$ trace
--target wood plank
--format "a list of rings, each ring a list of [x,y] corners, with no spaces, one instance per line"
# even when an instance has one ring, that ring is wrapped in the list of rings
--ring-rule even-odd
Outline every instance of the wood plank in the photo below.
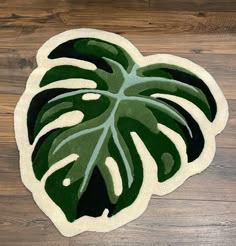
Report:
[[[33,9],[26,6],[23,8],[16,8],[14,12],[8,7],[4,8],[0,13],[1,38],[0,43],[0,48],[25,50],[33,48],[37,49],[42,43],[50,37],[56,34],[71,28],[88,27],[96,28],[119,33],[130,39],[139,47],[139,43],[147,48],[146,52],[153,52],[153,45],[158,45],[160,52],[165,52],[164,49],[168,48],[168,52],[187,53],[191,52],[231,54],[235,51],[235,32],[236,12],[231,12],[227,13],[223,12],[209,12],[202,14],[193,11],[177,12],[179,11],[158,12],[148,9],[142,10],[124,7],[114,12],[114,8],[105,5],[99,5],[95,8],[88,8],[80,2],[72,11],[70,6],[61,10],[49,9],[43,9],[39,8]],[[151,40],[152,45],[146,45]],[[139,35],[141,31],[146,35]],[[17,42],[14,41],[17,36]],[[223,45],[227,42],[227,46]],[[188,43],[193,46],[191,48]]]
[[[20,29],[24,33],[26,32],[35,31],[40,28],[44,28],[46,23],[48,28],[53,27],[57,29],[65,27],[75,28],[82,27],[91,27],[103,29],[110,29],[114,32],[125,33],[136,33],[141,31],[158,34],[214,34],[228,34],[236,32],[236,28],[234,24],[236,19],[236,12],[212,12],[200,13],[196,11],[172,11],[158,12],[151,9],[140,9],[123,7],[114,11],[114,8],[107,6],[99,5],[95,8],[87,8],[80,3],[73,10],[70,8],[64,8],[59,10],[52,8],[54,9],[47,10],[38,8],[30,11],[27,7],[14,9],[16,10],[12,14],[12,8],[3,8],[2,12],[0,12],[0,25],[2,29],[1,32],[4,33],[7,28],[12,28],[12,31],[15,30],[15,34],[19,34]],[[98,16],[97,11],[100,11]]]
[[[141,52],[146,53],[153,53],[151,54],[160,53],[185,54],[220,54],[225,55],[227,54],[232,55],[236,55],[236,49],[235,45],[236,41],[236,35],[232,34],[221,35],[219,34],[213,34],[209,36],[206,34],[201,34],[197,35],[191,34],[162,34],[146,32],[145,35],[139,35],[137,30],[135,33],[129,32],[118,32],[123,36],[132,42]],[[70,27],[66,28],[50,28],[42,28],[34,32],[30,31],[27,35],[24,33],[18,34],[15,31],[12,36],[0,39],[1,54],[3,52],[15,51],[16,53],[31,52],[32,57],[33,55],[34,57],[37,51],[47,39],[66,30],[71,29]],[[103,30],[112,31],[112,28],[103,28]],[[16,38],[18,38],[18,42],[14,43]],[[5,33],[0,33],[1,35],[5,36]],[[32,39],[35,42],[31,42]]]
[[[148,32],[154,34],[179,34],[177,33],[186,34],[201,34],[226,33],[228,34],[235,33],[236,29],[234,24],[236,20],[236,12],[231,12],[227,13],[223,12],[211,12],[199,15],[199,12],[185,12],[183,11],[179,12],[175,11],[163,12],[158,12],[151,10],[136,10],[124,9],[115,12],[108,8],[103,8],[103,12],[99,15],[96,14],[97,9],[91,9],[84,11],[83,10],[79,16],[77,10],[75,10],[68,12],[61,12],[57,15],[61,22],[67,26],[75,26],[79,24],[85,27],[95,26],[98,28],[112,28],[116,32],[126,32],[128,31],[132,33],[142,31],[146,33]],[[88,22],[87,20],[88,16],[93,16]],[[126,26],[128,22],[130,26]],[[224,29],[226,25],[228,29]],[[113,18],[112,22],[109,21]],[[106,24],[104,27],[104,21]]]
[[[123,0],[118,1],[102,0],[80,0],[79,2],[76,0],[65,1],[61,0],[49,0],[51,1],[43,0],[31,0],[29,1],[25,0],[19,1],[15,0],[9,1],[5,0],[1,0],[1,7],[11,7],[13,10],[17,8],[21,8],[23,6],[26,8],[31,8],[28,10],[32,11],[36,9],[48,9],[52,8],[57,9],[62,9],[69,8],[71,9],[78,8],[78,6],[82,6],[85,8],[97,8],[108,7],[113,8],[113,12],[120,8],[127,8],[131,9],[136,8],[143,9],[150,8],[151,10],[162,11],[199,11],[203,12],[212,11],[236,11],[236,4],[234,0],[196,0],[192,1],[184,0],[134,0],[127,1]]]
[[[200,245],[233,245],[235,239],[236,227],[235,217],[236,213],[236,208],[235,203],[229,202],[199,201],[191,201],[161,200],[151,199],[148,207],[142,216],[126,225],[114,231],[107,233],[101,233],[87,232],[75,237],[71,238],[69,245],[68,243],[69,239],[62,237],[50,221],[39,209],[30,198],[23,197],[5,198],[1,197],[0,210],[1,210],[0,219],[1,226],[0,229],[0,235],[1,245],[14,245],[18,243],[34,244],[35,242],[42,243],[38,245],[53,245],[56,241],[70,246],[81,245],[112,245],[130,245]],[[9,237],[9,234],[14,236]]]
[[[66,241],[58,241],[60,240],[56,241],[57,240],[53,241],[40,241],[40,238],[36,238],[37,242],[36,241],[30,242],[23,242],[25,241],[21,242],[3,242],[2,241],[1,246],[13,246],[11,245],[18,246],[33,246],[31,245],[36,246],[70,246],[70,239],[69,239]],[[25,236],[27,236],[26,234]]]
[[[232,34],[211,34],[213,35],[201,34],[196,35],[194,34],[165,34],[145,33],[145,35],[132,34],[128,33],[123,36],[127,38],[142,52],[151,53],[153,54],[158,53],[183,54],[195,53],[208,54],[231,54],[229,55],[236,54],[236,46],[235,48],[236,35]]]
[[[26,188],[23,184],[20,177],[19,164],[19,162],[15,162],[15,172],[10,172],[12,173],[6,172],[0,172],[0,195],[9,196],[9,197],[20,196],[28,196],[32,197],[31,194]]]
[[[236,34],[214,34],[210,35],[204,34],[183,34],[179,33],[174,35],[172,34],[161,34],[153,32],[146,32],[145,30],[127,31],[129,30],[124,31],[120,28],[121,31],[114,31],[114,28],[108,27],[103,28],[95,26],[89,26],[91,27],[113,32],[120,34],[129,40],[142,52],[151,53],[164,53],[193,54],[197,53],[206,54],[223,54],[236,55],[236,50],[235,46],[236,40]],[[0,34],[4,37],[0,39],[0,44],[1,50],[11,51],[17,50],[17,52],[27,52],[31,51],[34,57],[36,52],[47,39],[64,31],[75,28],[71,26],[65,27],[48,27],[44,27],[37,30],[32,30],[25,32],[25,30],[18,31],[8,34],[0,32]],[[140,32],[145,32],[145,36],[140,34]],[[79,28],[83,26],[78,26],[76,28]],[[15,41],[17,37],[17,44]],[[34,39],[34,42],[30,41]]]
[[[203,12],[212,11],[235,11],[236,9],[236,1],[232,0],[196,0],[192,1],[184,0],[150,0],[150,8],[152,9],[159,10],[163,11],[163,10],[167,11],[171,10],[180,11],[199,11],[205,13]]]
[[[191,52],[232,54],[235,50],[235,31],[236,13],[212,12],[200,16],[195,12],[161,12],[136,10],[124,8],[114,13],[111,9],[102,7],[99,15],[97,15],[97,8],[82,9],[54,12],[37,10],[32,14],[28,14],[27,8],[20,9],[19,12],[12,14],[12,9],[7,9],[2,12],[0,20],[1,32],[0,47],[8,49],[16,49],[25,50],[33,48],[37,48],[46,40],[50,37],[56,34],[71,28],[88,27],[96,28],[114,32],[121,34],[130,39],[139,47],[139,43],[147,48],[146,52],[153,52],[153,45],[158,45],[160,52],[165,52],[163,49],[168,47],[168,52],[187,53]],[[146,45],[151,40],[152,45]],[[146,35],[139,35],[141,31]],[[14,41],[17,36],[17,43]],[[226,47],[225,42],[228,42]]]
[[[69,239],[62,236],[53,225],[52,223],[36,205],[31,197],[20,197],[16,196],[12,198],[8,197],[1,197],[0,210],[1,210],[0,217],[0,237],[1,245],[20,245],[35,245],[35,243],[39,245],[64,245],[69,246]]]
[[[112,241],[116,245],[176,245],[180,246],[185,245],[233,245],[235,237],[235,224],[234,217],[236,212],[234,204],[228,203],[201,202],[181,201],[156,201],[152,199],[149,204],[149,206],[142,216],[122,228],[104,235],[96,233],[95,237],[92,233],[85,233],[72,239],[71,246],[79,245],[81,243],[85,242],[85,245],[89,245],[93,244],[100,245],[108,245]],[[87,243],[87,238],[91,238],[90,242]]]
[[[135,8],[139,9],[144,9],[149,8],[149,0],[128,0],[130,1],[122,0],[117,1],[103,0],[78,0],[80,1],[74,0],[65,1],[63,0],[49,0],[51,1],[43,0],[23,0],[19,2],[18,0],[6,1],[8,0],[1,0],[1,7],[5,7],[9,8],[9,7],[13,10],[20,8],[22,9],[22,5],[24,8],[28,8],[28,12],[32,12],[38,9],[42,9],[46,10],[51,9],[74,9],[80,7],[82,7],[86,9],[89,8],[96,8],[109,7],[114,9],[112,10],[115,10],[121,8],[128,8],[132,9]]]

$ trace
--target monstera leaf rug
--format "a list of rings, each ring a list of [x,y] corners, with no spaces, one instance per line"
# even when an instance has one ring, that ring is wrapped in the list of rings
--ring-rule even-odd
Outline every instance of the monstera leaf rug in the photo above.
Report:
[[[38,67],[33,71],[28,80],[25,91],[19,101],[15,110],[15,131],[17,143],[20,153],[20,166],[22,181],[31,192],[36,203],[52,221],[63,235],[72,236],[88,230],[104,232],[112,230],[140,216],[145,211],[152,194],[164,195],[173,191],[189,177],[204,170],[211,162],[215,153],[215,136],[223,130],[228,117],[228,110],[225,98],[212,76],[201,67],[186,59],[166,54],[144,56],[126,39],[116,34],[92,29],[78,29],[68,31],[51,38],[39,49],[37,56]]]

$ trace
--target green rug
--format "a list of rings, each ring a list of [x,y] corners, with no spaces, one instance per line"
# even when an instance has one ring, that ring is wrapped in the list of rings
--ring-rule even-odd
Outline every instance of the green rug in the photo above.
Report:
[[[144,57],[129,41],[116,34],[92,29],[79,29],[67,31],[49,39],[37,52],[37,67],[28,78],[26,89],[15,108],[15,131],[17,143],[20,153],[20,165],[22,181],[31,192],[35,201],[42,211],[48,216],[63,235],[70,237],[85,231],[93,231],[106,232],[117,228],[140,216],[145,211],[152,194],[165,195],[179,187],[187,178],[204,170],[212,162],[215,152],[215,137],[225,127],[228,116],[228,108],[226,100],[212,76],[201,67],[186,59],[166,54],[159,54]]]

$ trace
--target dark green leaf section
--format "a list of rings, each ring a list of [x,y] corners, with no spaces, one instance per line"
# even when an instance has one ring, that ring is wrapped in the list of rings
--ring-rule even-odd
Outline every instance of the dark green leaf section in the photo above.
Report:
[[[155,100],[165,105],[171,109],[176,111],[179,113],[186,123],[187,124],[182,124],[181,122],[176,120],[174,117],[170,117],[167,113],[167,111],[164,111],[152,106],[148,105],[147,108],[149,108],[153,113],[157,119],[159,123],[160,123],[166,126],[176,132],[180,134],[181,138],[182,137],[186,144],[188,161],[190,162],[196,160],[194,159],[198,158],[202,151],[204,147],[205,140],[201,130],[198,124],[191,115],[191,114],[187,112],[187,111],[177,104],[169,100],[163,98],[159,98]]]
[[[79,79],[86,79],[94,81],[97,83],[97,89],[107,90],[109,88],[108,87],[105,80],[101,77],[97,71],[89,70],[74,66],[70,65],[59,65],[61,66],[56,66],[47,71],[43,77],[40,83],[40,87],[42,87],[57,81],[61,80],[74,79],[78,78]],[[66,83],[65,81],[65,85],[66,87]]]
[[[36,135],[35,128],[36,128],[38,115],[39,113],[45,105],[45,103],[49,101],[59,95],[65,93],[70,92],[73,90],[65,89],[50,89],[52,90],[47,90],[35,95],[33,99],[31,100],[29,108],[27,114],[27,122],[28,136],[30,144],[32,144]]]
[[[110,210],[108,216],[110,217],[116,214],[126,207],[132,204],[136,199],[138,195],[143,182],[143,167],[142,162],[133,141],[130,134],[131,130],[135,126],[131,124],[138,122],[134,120],[131,123],[129,118],[120,117],[117,123],[117,129],[119,132],[120,136],[124,141],[121,148],[126,149],[126,157],[129,156],[128,160],[134,166],[132,176],[133,174],[133,182],[129,188],[128,181],[127,171],[124,165],[124,162],[118,149],[114,141],[114,139],[110,139],[108,148],[110,154],[116,161],[118,165],[120,174],[122,179],[123,192],[122,192],[112,210]]]
[[[77,192],[78,194],[78,187],[81,183],[81,179],[76,182],[75,182],[69,186],[65,187],[62,183],[64,178],[74,163],[74,161],[66,166],[56,171],[50,176],[48,178],[45,185],[45,188],[48,194],[55,203],[61,208],[69,222],[73,222],[77,216],[78,197]]]
[[[126,141],[127,146],[132,157],[132,163],[135,163],[134,174],[133,172],[134,181],[129,188],[128,181],[127,171],[117,146],[109,131],[102,147],[91,171],[88,183],[83,193],[79,195],[83,180],[86,177],[82,174],[80,178],[76,178],[70,186],[63,186],[63,180],[68,177],[68,174],[79,165],[86,167],[88,160],[84,159],[83,155],[91,156],[101,132],[96,137],[87,135],[84,139],[80,138],[76,140],[77,144],[76,145],[77,152],[80,156],[78,160],[55,172],[47,179],[45,189],[51,198],[63,211],[67,217],[68,221],[72,222],[77,219],[85,215],[95,217],[101,216],[106,207],[109,211],[108,216],[113,216],[125,207],[131,205],[137,197],[143,181],[143,168],[142,163],[130,135],[130,129],[132,128],[133,122],[129,124],[121,124],[119,128],[122,136]],[[104,164],[105,160],[107,156],[112,157],[117,163],[122,180],[122,192],[119,197],[115,197],[112,180],[109,171]],[[71,143],[70,151],[75,152],[75,143]],[[80,169],[80,174],[86,172],[80,168]],[[86,139],[93,139],[92,143],[88,140],[86,143]],[[51,138],[55,137],[52,132]],[[90,142],[90,146],[85,144]],[[83,152],[85,148],[87,152]],[[58,192],[54,192],[56,188]]]
[[[210,121],[213,121],[215,117],[217,110],[216,102],[213,96],[205,82],[192,73],[180,67],[175,66],[167,64],[155,64],[144,67],[143,67],[137,70],[137,74],[140,76],[145,77],[161,77],[176,80],[182,83],[190,86],[196,90],[199,95],[203,98],[202,95],[204,95],[207,101],[204,106],[204,102],[200,103],[199,101],[193,100],[193,103],[196,102],[196,104],[205,114]],[[180,94],[179,88],[175,86],[171,86],[168,88],[174,90],[175,87],[177,89],[177,95],[180,96],[185,98],[183,92],[179,95],[178,94],[179,92]],[[146,91],[147,94],[152,92],[150,91]],[[170,93],[174,95],[175,92]],[[163,93],[168,93],[164,91],[163,91]]]
[[[100,171],[96,165],[92,172],[91,178],[86,190],[83,194],[79,200],[78,197],[78,191],[80,187],[82,182],[82,178],[67,186],[62,185],[64,179],[69,171],[72,167],[74,163],[71,163],[65,167],[55,172],[47,179],[46,183],[45,188],[48,194],[55,203],[62,209],[68,220],[68,221],[72,222],[77,219],[85,215],[95,217],[101,216],[107,207],[110,211],[114,206],[111,202],[108,195],[107,187]],[[56,188],[58,192],[54,192]]]
[[[85,192],[83,194],[81,198],[77,203],[77,213],[75,219],[79,218],[86,215],[87,216],[97,217],[102,215],[104,211],[105,208],[111,211],[114,209],[114,205],[111,201],[109,197],[109,191],[110,187],[105,183],[104,175],[105,174],[101,172],[97,166],[95,166],[92,173],[90,180]]]
[[[136,132],[142,140],[145,145],[152,156],[155,160],[157,164],[158,170],[157,175],[159,182],[163,182],[171,177],[180,169],[181,163],[180,157],[177,149],[172,141],[160,131],[155,132],[151,131],[144,125],[139,122],[135,120],[130,118],[123,117],[118,120],[118,128],[120,132],[124,139],[129,139],[130,132]],[[128,148],[131,149],[130,153],[133,153],[132,158],[137,157],[137,153],[134,149],[133,143],[130,141]],[[135,166],[139,159],[134,160]]]
[[[66,167],[53,173],[47,180],[45,188],[47,192],[54,202],[60,206],[64,212],[68,220],[72,222],[78,218],[86,215],[96,217],[101,216],[103,212],[106,207],[110,208],[112,205],[108,196],[108,191],[101,173],[96,164],[91,170],[89,178],[89,182],[86,188],[85,192],[79,195],[79,191],[81,188],[85,175],[86,166],[99,138],[101,135],[101,131],[96,132],[92,133],[79,137],[72,142],[74,148],[66,149],[72,153],[76,151],[81,156],[73,164]],[[75,178],[69,177],[74,181],[68,186],[63,186],[63,180],[68,177],[68,173],[76,169],[77,169],[79,177]],[[60,193],[55,192],[55,187]],[[91,143],[90,139],[94,139]]]
[[[87,94],[81,90],[54,89],[53,89],[49,89],[41,92],[34,97],[31,102],[28,112],[28,132],[30,143],[32,143],[35,138],[42,128],[66,113],[77,110],[82,112],[84,114],[83,123],[91,119],[95,118],[100,115],[107,110],[109,106],[111,101],[106,97],[102,95],[100,97],[98,100],[84,101],[82,98],[84,94]]]
[[[53,142],[56,138],[59,135],[63,132],[67,130],[69,128],[64,128],[62,129],[55,129],[49,132],[40,138],[36,145],[32,154],[32,164],[35,176],[38,180],[41,180],[43,176],[48,170],[50,168],[50,164],[48,159],[51,146],[52,146]]]
[[[66,42],[61,44],[57,47],[49,54],[48,58],[52,59],[61,58],[65,58],[63,57],[78,59],[90,62],[96,65],[100,69],[111,73],[112,69],[110,65],[104,57],[117,62],[122,65],[124,69],[128,72],[130,72],[134,64],[134,62],[128,53],[122,48],[114,44],[100,39],[90,38],[80,38],[78,39],[70,40]]]
[[[37,178],[40,180],[49,168],[53,165],[71,154],[79,154],[80,158],[73,166],[77,173],[72,173],[72,177],[70,177],[72,181],[78,180],[82,177],[85,170],[91,154],[92,153],[101,134],[101,130],[94,131],[74,138],[68,143],[63,145],[63,149],[61,149],[55,153],[52,152],[55,150],[54,146],[58,146],[58,136],[65,135],[68,131],[72,132],[79,128],[77,127],[70,128],[63,128],[56,131],[51,131],[46,137],[42,137],[44,141],[39,141],[39,146],[36,146],[37,151],[33,155],[34,159],[33,160],[33,167]],[[41,155],[45,152],[45,157]],[[93,140],[91,143],[91,138]]]
[[[128,88],[124,93],[128,96],[137,95],[146,96],[150,97],[153,94],[158,93],[163,94],[174,95],[185,99],[193,103],[199,107],[208,118],[209,120],[211,117],[211,110],[209,106],[208,102],[205,96],[200,89],[182,83],[174,80],[170,80],[166,81],[160,79],[155,81],[150,79],[150,81],[148,82],[139,83],[135,85]]]
[[[71,127],[67,127],[56,129],[46,134],[40,138],[35,147],[32,157],[33,168],[37,179],[41,179],[46,172],[52,165],[61,160],[65,158],[71,154],[80,154],[80,162],[84,163],[74,172],[81,175],[84,171],[93,149],[95,148],[96,141],[99,137],[102,129],[96,129],[97,126],[103,124],[109,115],[114,105],[111,103],[110,107],[107,109],[96,118],[88,119],[77,125]],[[96,109],[96,104],[94,106]],[[88,131],[86,130],[91,129]]]
[[[112,73],[109,73],[102,70],[101,69],[91,70],[86,69],[70,65],[64,65],[56,66],[48,70],[44,75],[40,83],[40,88],[47,85],[61,80],[65,80],[65,87],[68,79],[78,79],[84,79],[93,81],[96,85],[96,90],[102,90],[109,91],[112,93],[117,93],[124,81],[124,78],[119,65],[115,62],[111,60],[106,59],[112,70]],[[86,89],[86,86],[82,87]],[[76,81],[75,84],[76,86]]]
[[[60,155],[67,156],[69,151],[74,154],[76,150],[80,158],[71,164],[53,173],[47,180],[45,188],[47,192],[54,202],[61,207],[69,221],[72,222],[78,218],[86,215],[96,217],[101,216],[106,207],[109,211],[109,217],[115,214],[125,207],[130,205],[136,199],[143,181],[143,167],[129,133],[125,128],[122,132],[123,136],[126,137],[126,142],[131,154],[133,163],[135,163],[135,167],[133,175],[135,179],[131,186],[128,185],[128,180],[127,171],[118,149],[109,130],[96,158],[88,176],[86,178],[86,170],[88,167],[89,159],[92,155],[101,136],[102,130],[79,137],[73,140],[68,144],[71,146],[64,146],[60,154]],[[106,157],[111,156],[117,163],[122,180],[122,194],[118,197],[115,195],[111,175],[105,164]],[[67,186],[63,186],[63,180],[69,177],[72,181],[71,185]],[[83,182],[88,177],[87,185],[80,195],[80,192]],[[52,144],[49,139],[56,138],[53,132],[44,143]],[[45,160],[38,159],[39,163],[39,168]],[[47,156],[53,155],[50,152]],[[90,139],[94,139],[91,143]],[[55,189],[60,192],[55,192]],[[46,146],[47,149],[51,147]],[[67,153],[64,153],[65,149]]]

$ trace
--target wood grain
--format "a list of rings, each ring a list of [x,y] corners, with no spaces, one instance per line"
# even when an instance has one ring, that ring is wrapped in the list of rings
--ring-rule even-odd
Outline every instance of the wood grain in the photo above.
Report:
[[[29,246],[34,245],[64,246],[87,245],[188,245],[219,245],[234,246],[236,238],[236,99],[236,0],[196,0],[192,1],[182,0],[133,0],[129,1],[89,0],[69,0],[65,1],[47,0],[14,0],[10,1],[0,0],[0,212],[0,245],[10,246],[15,245]],[[192,177],[173,193],[163,197],[153,196],[145,213],[136,220],[114,231],[107,233],[99,233],[87,232],[69,239],[62,236],[37,206],[34,202],[30,193],[21,182],[19,167],[19,157],[14,137],[13,116],[15,106],[24,90],[28,76],[36,66],[35,56],[38,48],[49,38],[54,35],[66,30],[81,27],[91,27],[114,32],[122,35],[130,40],[145,55],[157,53],[170,53],[187,58],[201,65],[211,73],[219,84],[228,100],[230,116],[227,126],[223,133],[217,136],[217,151],[213,162],[207,170],[200,174]]]
[[[233,0],[195,0],[191,1],[185,0],[150,0],[150,6],[152,9],[170,11],[170,10],[179,11],[189,10],[192,11],[199,11],[203,13],[209,11],[226,11],[224,12],[231,11],[235,11],[236,9],[236,2]]]

